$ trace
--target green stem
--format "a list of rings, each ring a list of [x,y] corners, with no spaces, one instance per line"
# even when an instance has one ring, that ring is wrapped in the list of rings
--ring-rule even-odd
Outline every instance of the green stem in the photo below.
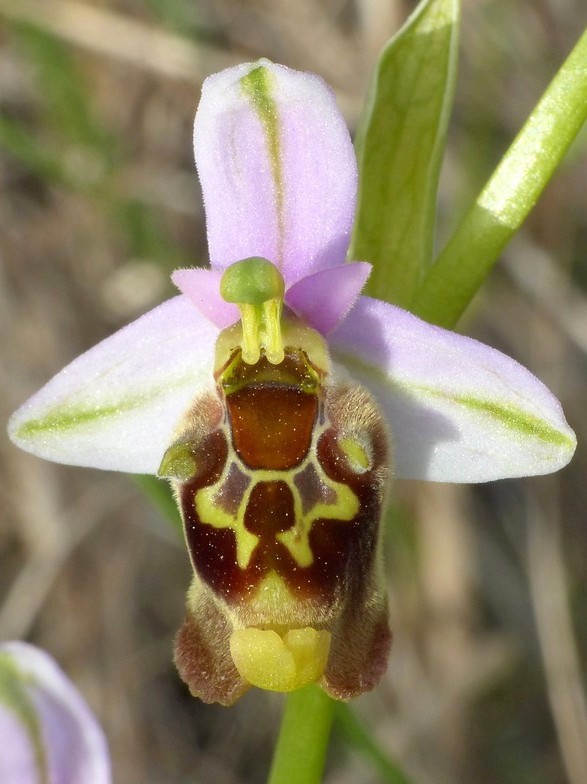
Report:
[[[320,784],[322,776],[334,711],[334,702],[319,687],[312,685],[291,693],[287,697],[280,732],[275,751],[268,784]]]
[[[427,275],[416,297],[413,308],[414,312],[428,320],[447,327],[453,326],[485,279],[505,245],[521,225],[587,118],[587,30],[553,80],[492,176]]]

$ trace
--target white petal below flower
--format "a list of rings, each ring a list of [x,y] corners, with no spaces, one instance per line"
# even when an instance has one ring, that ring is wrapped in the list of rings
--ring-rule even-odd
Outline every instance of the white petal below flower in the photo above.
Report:
[[[452,482],[480,482],[503,478],[544,474],[558,470],[570,461],[576,445],[575,435],[566,422],[559,402],[539,380],[513,359],[477,341],[431,325],[403,310],[380,301],[362,296],[345,321],[332,333],[330,341],[335,359],[376,395],[390,422],[395,455],[395,468],[397,477]]]
[[[78,692],[52,659],[42,651],[24,643],[13,642],[0,645],[0,780],[4,784],[110,784],[111,778],[109,757],[105,738],[95,718]]]
[[[23,723],[19,721],[17,715],[0,704],[0,737],[2,741],[0,747],[0,780],[5,784],[37,784],[42,781],[40,767],[43,768],[37,762],[34,745]]]
[[[172,440],[175,427],[198,392],[213,384],[212,369],[215,341],[218,331],[184,296],[177,296],[154,309],[82,355],[61,371],[15,413],[9,423],[9,435],[18,446],[36,455],[56,462],[137,473],[156,473],[163,455]]]

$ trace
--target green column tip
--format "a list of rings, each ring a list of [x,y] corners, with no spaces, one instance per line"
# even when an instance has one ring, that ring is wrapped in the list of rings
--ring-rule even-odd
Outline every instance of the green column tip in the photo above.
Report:
[[[220,286],[220,293],[225,301],[238,304],[261,305],[265,302],[272,299],[282,300],[285,288],[283,278],[277,268],[267,259],[260,257],[251,257],[237,262],[227,268],[221,279]]]

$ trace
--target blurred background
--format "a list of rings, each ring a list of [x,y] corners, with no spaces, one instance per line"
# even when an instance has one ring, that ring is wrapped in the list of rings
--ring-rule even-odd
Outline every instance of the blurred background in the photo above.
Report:
[[[204,216],[192,160],[191,126],[202,80],[213,71],[262,56],[320,74],[334,87],[351,129],[355,128],[376,54],[416,4],[402,0],[0,0],[0,414],[2,420],[70,359],[172,294],[171,269],[206,263]],[[560,397],[580,444],[572,465],[550,477],[466,487],[397,482],[387,526],[386,552],[395,643],[387,674],[379,689],[353,704],[369,736],[336,726],[326,777],[328,784],[371,784],[392,780],[363,753],[370,743],[397,759],[415,784],[585,784],[587,780],[587,718],[584,677],[587,646],[587,453],[584,446],[587,434],[587,136],[583,133],[460,327],[528,365]],[[118,784],[255,784],[265,781],[283,698],[253,690],[231,709],[205,706],[190,697],[171,663],[172,639],[180,624],[190,571],[186,550],[156,487],[122,475],[51,465],[20,452],[0,432],[0,639],[25,638],[51,651],[82,691],[106,728]],[[456,101],[442,179],[438,242],[442,246],[587,23],[585,0],[466,0],[464,11]]]

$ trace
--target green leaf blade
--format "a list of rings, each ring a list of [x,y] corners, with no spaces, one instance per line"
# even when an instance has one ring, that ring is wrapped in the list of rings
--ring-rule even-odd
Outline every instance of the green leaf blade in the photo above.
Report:
[[[356,144],[359,167],[359,190],[357,214],[350,258],[372,262],[374,268],[367,286],[367,293],[408,308],[422,277],[432,258],[437,188],[456,73],[456,51],[460,6],[458,0],[425,0],[383,51],[371,87]]]

